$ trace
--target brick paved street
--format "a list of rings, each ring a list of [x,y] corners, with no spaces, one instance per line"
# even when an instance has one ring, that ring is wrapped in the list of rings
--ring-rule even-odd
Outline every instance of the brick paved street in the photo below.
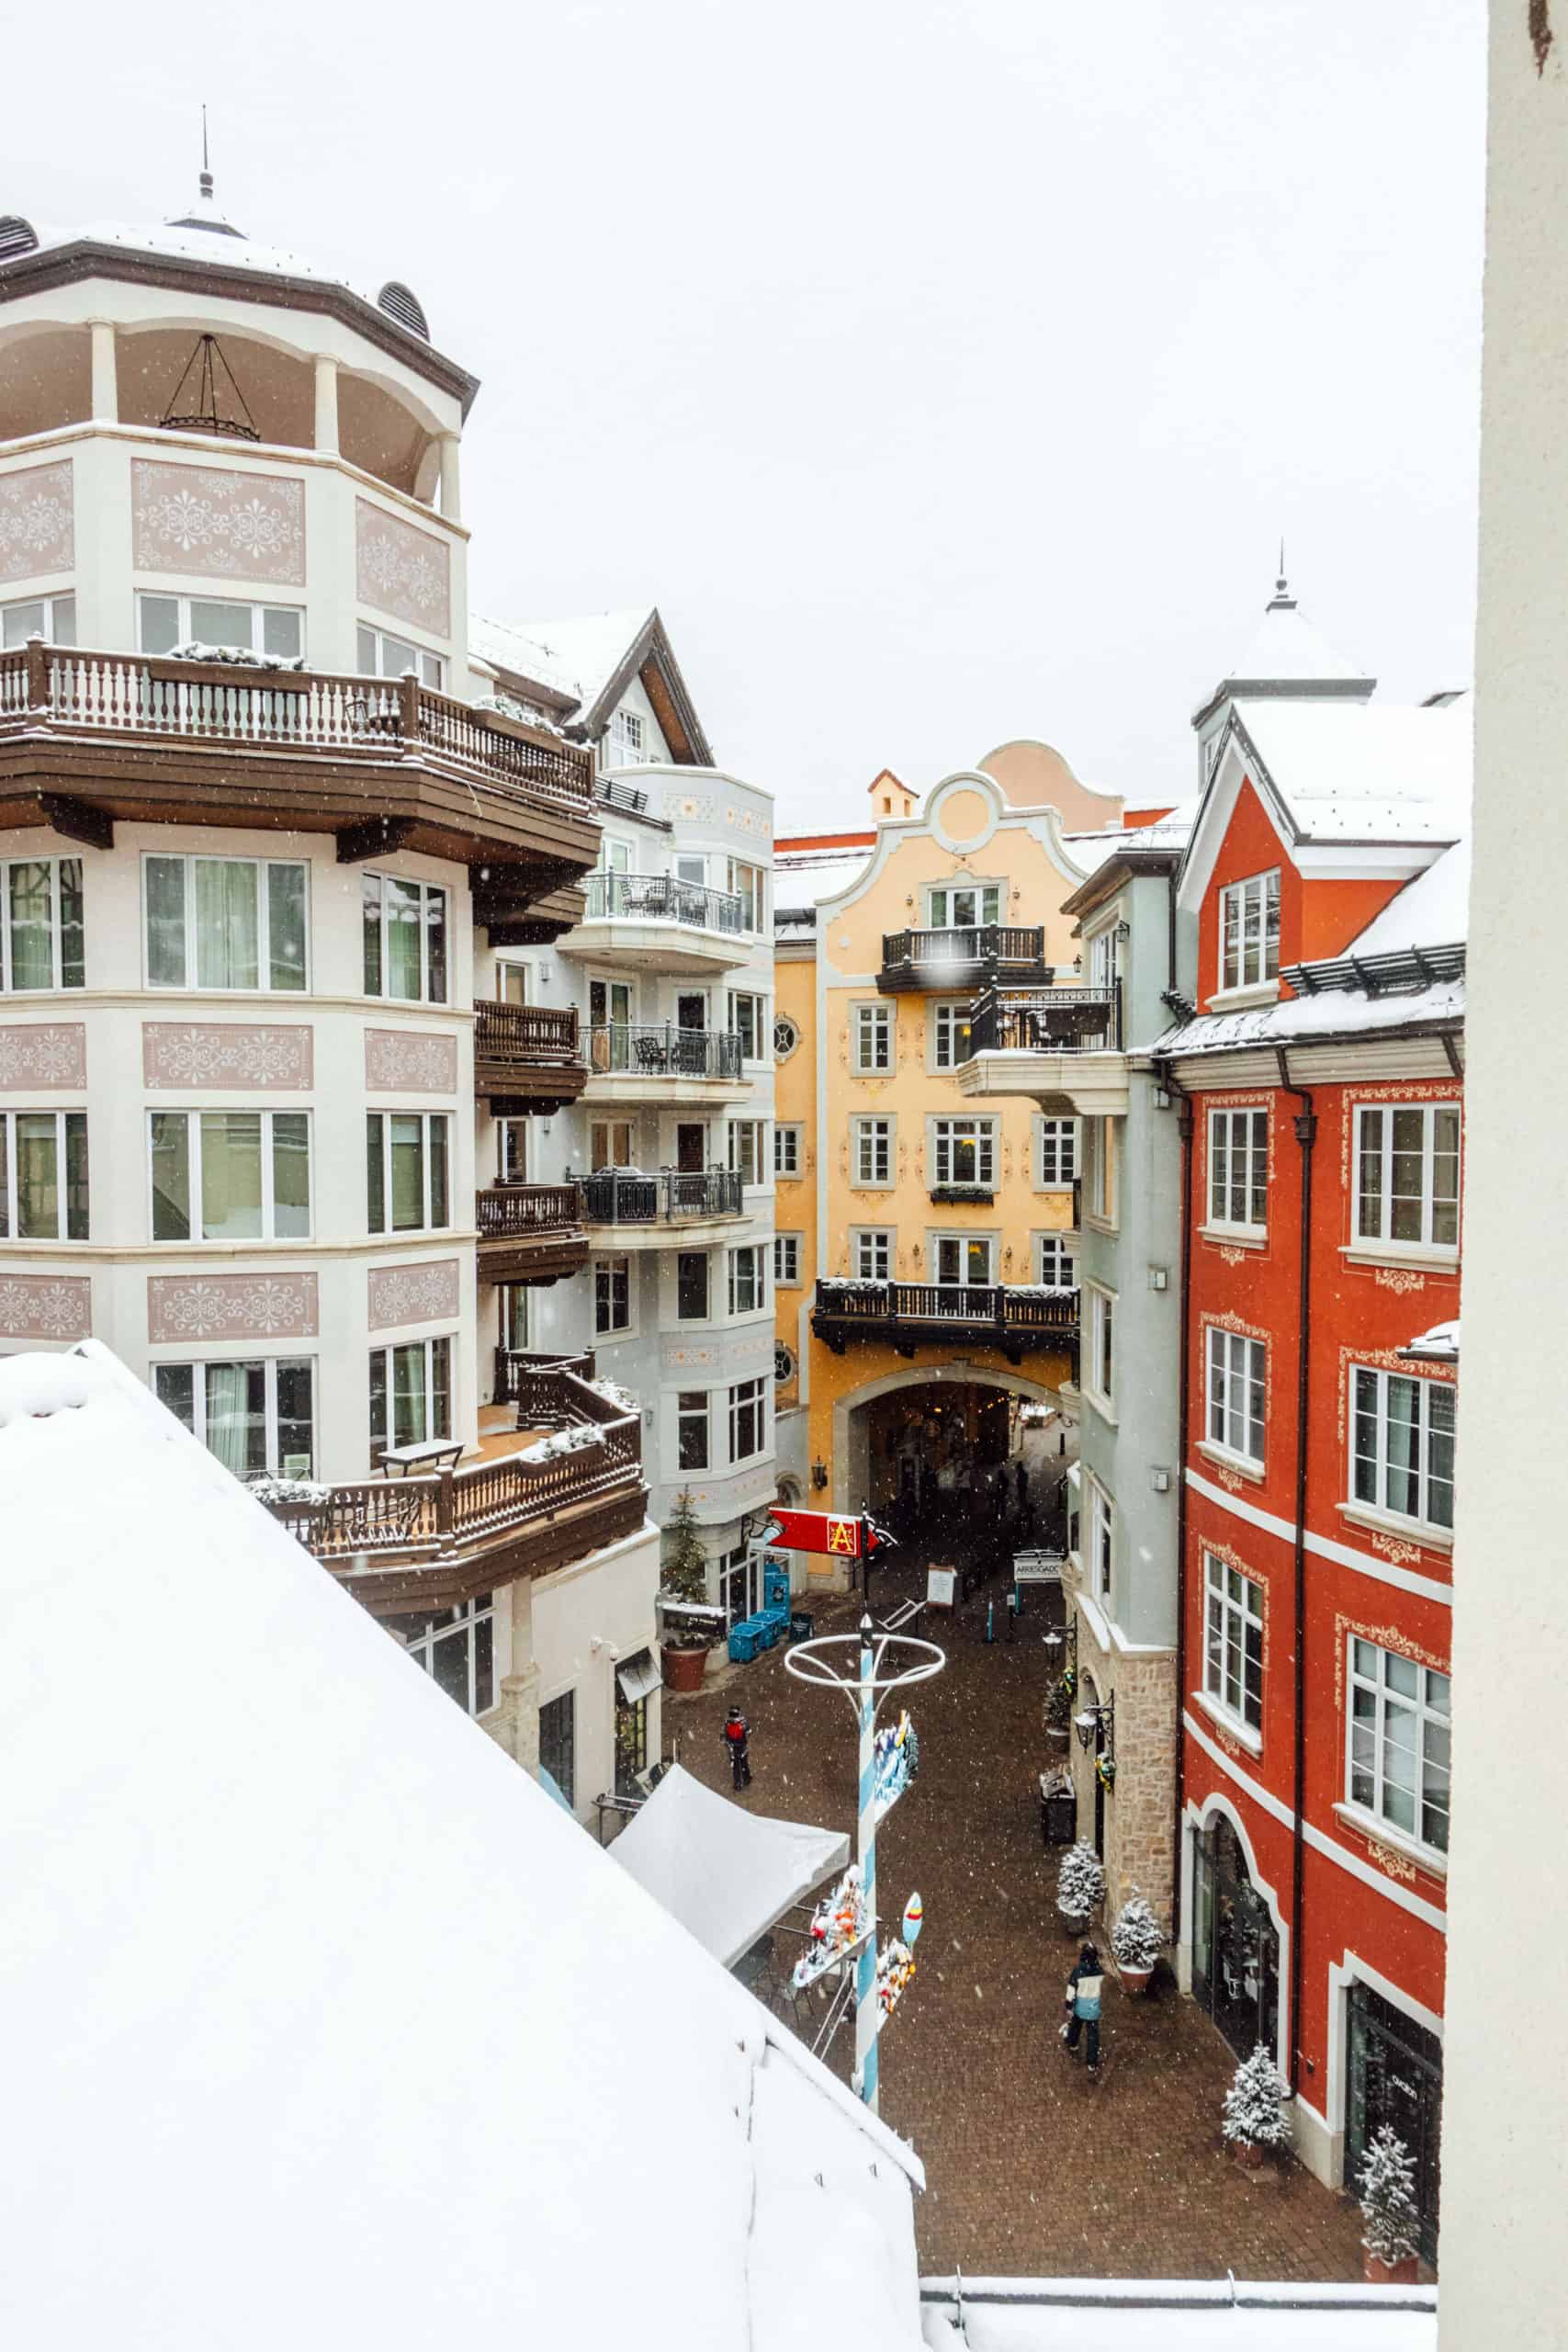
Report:
[[[1063,1982],[1075,1952],[1055,1915],[1055,1859],[1043,1853],[1038,1823],[1043,1614],[1033,1599],[1015,1645],[983,1643],[986,1597],[1005,1594],[999,1578],[930,1634],[949,1650],[948,1671],[914,1695],[920,1774],[877,1836],[881,1909],[895,1919],[915,1886],[926,1907],[917,1978],[882,2040],[882,2115],[918,2146],[929,2181],[916,2218],[925,2272],[1195,2276],[1331,2279],[1360,2277],[1359,2214],[1297,2166],[1245,2176],[1222,2147],[1218,2110],[1235,2060],[1207,2019],[1164,1978],[1144,2002],[1106,1989],[1106,2064],[1097,2083],[1066,2057],[1057,2039]],[[812,1693],[785,1675],[782,1647],[750,1667],[728,1668],[695,1700],[665,1699],[666,1752],[678,1733],[682,1765],[714,1787],[728,1787],[718,1727],[733,1695],[752,1724],[753,1786],[742,1801],[760,1812],[854,1829],[856,1757],[850,1707],[831,1693]],[[877,1612],[925,1582],[913,1561],[876,1581]],[[851,1630],[858,1602],[817,1609],[817,1633]],[[841,2030],[831,2063],[848,2077],[853,2024]]]

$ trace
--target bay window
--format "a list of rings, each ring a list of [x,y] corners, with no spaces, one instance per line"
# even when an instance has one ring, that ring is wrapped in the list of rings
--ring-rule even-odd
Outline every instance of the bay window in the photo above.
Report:
[[[1460,1109],[1458,1103],[1357,1106],[1353,1232],[1358,1243],[1389,1242],[1420,1249],[1457,1252],[1460,1234]]]
[[[733,1316],[752,1312],[766,1306],[764,1244],[750,1244],[728,1251],[728,1313]]]
[[[729,1171],[740,1173],[743,1188],[756,1186],[764,1181],[762,1140],[763,1122],[752,1120],[739,1120],[728,1122],[728,1150]]]
[[[154,1241],[229,1240],[307,1238],[310,1231],[310,1114],[300,1112],[153,1112],[148,1114],[152,1237]]]
[[[1279,971],[1280,876],[1278,868],[1224,888],[1220,893],[1220,988],[1224,990],[1256,986],[1276,978]]]
[[[90,1237],[86,1113],[0,1111],[0,1238],[85,1241]]]
[[[309,1359],[157,1363],[152,1374],[157,1397],[236,1477],[243,1480],[264,1474],[308,1479],[313,1476],[313,1363]]]
[[[1408,1521],[1447,1532],[1452,1529],[1456,1391],[1451,1385],[1357,1365],[1351,1371],[1352,1439],[1351,1500]]]
[[[372,1467],[378,1467],[386,1446],[417,1444],[451,1437],[451,1337],[440,1336],[372,1350],[369,1360],[369,1408]]]
[[[364,988],[366,995],[402,1001],[448,1001],[448,933],[447,891],[439,885],[367,871],[362,876],[362,925]]]
[[[705,1322],[709,1317],[710,1272],[708,1252],[698,1250],[677,1252],[677,1320]]]
[[[39,637],[47,644],[62,647],[74,647],[77,641],[75,598],[72,592],[47,596],[15,601],[0,605],[0,648],[8,650],[24,649],[29,638]]]
[[[677,1426],[678,1466],[681,1471],[706,1469],[709,1462],[709,1400],[706,1392],[677,1392]]]
[[[300,992],[307,989],[307,868],[302,862],[159,854],[142,859],[147,979],[149,988],[254,992]]]
[[[1263,1649],[1262,1588],[1213,1554],[1204,1553],[1205,1613],[1204,1691],[1219,1709],[1249,1730],[1260,1731]]]
[[[731,857],[728,864],[728,889],[740,899],[740,927],[744,932],[756,933],[761,929],[764,912],[764,881],[761,870],[753,864]]]
[[[356,667],[361,675],[396,680],[412,672],[423,688],[437,692],[443,689],[446,675],[441,656],[365,623],[356,625]]]
[[[729,1029],[739,1036],[742,1060],[755,1061],[763,1058],[763,1040],[765,1034],[765,999],[753,993],[731,991],[728,998]]]
[[[72,857],[0,860],[0,992],[49,991],[85,987],[85,943],[82,859]]]
[[[1209,1221],[1212,1226],[1257,1234],[1267,1228],[1269,1114],[1264,1109],[1211,1110],[1209,1119]]]
[[[1348,1732],[1347,1783],[1348,1803],[1375,1816],[1415,1842],[1441,1854],[1448,1850],[1450,1810],[1450,1680],[1448,1675],[1353,1635],[1349,1639],[1349,1715]]]
[[[449,1114],[378,1112],[367,1114],[367,1228],[371,1233],[413,1231],[449,1227]]]
[[[141,594],[137,596],[140,651],[152,655],[171,653],[183,647],[196,645],[254,652],[283,662],[298,662],[304,652],[304,614],[300,607],[198,596]]]
[[[766,1444],[766,1382],[760,1377],[742,1381],[731,1386],[728,1392],[729,1458],[734,1464],[763,1453]]]

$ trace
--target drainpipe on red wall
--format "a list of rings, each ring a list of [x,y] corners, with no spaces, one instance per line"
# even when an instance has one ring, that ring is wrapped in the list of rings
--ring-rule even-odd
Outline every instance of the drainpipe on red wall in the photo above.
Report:
[[[1185,1798],[1185,1738],[1183,1727],[1186,1649],[1186,1565],[1187,1494],[1186,1465],[1190,1413],[1190,1228],[1195,1117],[1191,1097],[1165,1063],[1159,1063],[1156,1082],[1178,1098],[1182,1156],[1179,1206],[1179,1431],[1175,1474],[1177,1481],[1177,1618],[1175,1649],[1176,1710],[1171,1946],[1179,1947],[1181,1924],[1181,1863]]]
[[[1300,2067],[1301,2000],[1303,1967],[1302,1929],[1304,1862],[1305,1703],[1305,1526],[1307,1487],[1314,1148],[1318,1129],[1312,1091],[1291,1082],[1286,1051],[1281,1046],[1276,1049],[1281,1089],[1295,1095],[1303,1107],[1294,1118],[1294,1131],[1301,1152],[1302,1186],[1298,1300],[1297,1426],[1293,1555],[1294,1617],[1293,1705],[1293,1817],[1289,2088],[1293,2097],[1298,2091]]]

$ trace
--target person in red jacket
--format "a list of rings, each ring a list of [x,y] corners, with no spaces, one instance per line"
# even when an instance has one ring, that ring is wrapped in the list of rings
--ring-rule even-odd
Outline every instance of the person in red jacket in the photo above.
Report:
[[[728,1751],[731,1762],[733,1788],[737,1792],[750,1784],[751,1777],[748,1749],[750,1725],[738,1705],[732,1705],[723,1729],[722,1736]]]

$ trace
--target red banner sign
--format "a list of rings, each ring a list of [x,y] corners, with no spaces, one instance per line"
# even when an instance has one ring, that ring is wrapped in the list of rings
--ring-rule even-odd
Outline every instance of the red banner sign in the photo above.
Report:
[[[850,1558],[862,1557],[862,1532],[866,1522],[860,1517],[781,1509],[774,1511],[763,1540],[783,1548]],[[879,1547],[878,1532],[873,1528],[869,1549],[873,1554]]]

